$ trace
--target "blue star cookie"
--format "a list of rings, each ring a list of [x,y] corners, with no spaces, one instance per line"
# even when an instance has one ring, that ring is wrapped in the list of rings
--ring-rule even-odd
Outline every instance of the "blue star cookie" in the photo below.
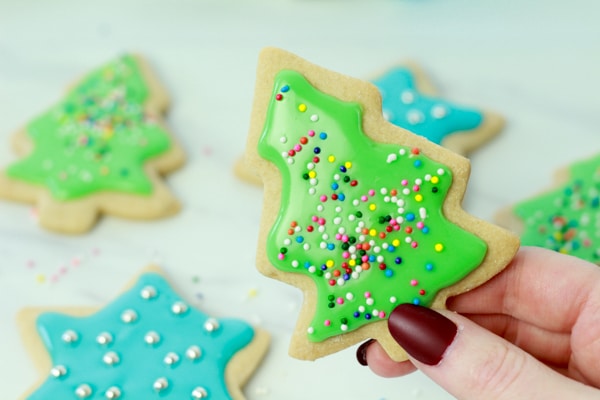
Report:
[[[382,107],[385,119],[394,124],[424,137],[433,142],[448,148],[460,154],[465,155],[499,132],[504,124],[501,117],[490,112],[485,112],[472,108],[462,107],[436,96],[435,90],[424,74],[418,67],[412,65],[393,68],[372,81],[378,88],[382,96]]]
[[[132,287],[107,306],[93,313],[86,312],[78,316],[30,309],[20,315],[38,328],[39,339],[30,332],[24,335],[30,351],[36,356],[46,352],[49,356],[42,367],[46,373],[41,382],[23,398],[28,400],[111,399],[244,399],[241,389],[264,355],[268,345],[268,335],[240,320],[212,318],[187,304],[158,272],[144,272]]]

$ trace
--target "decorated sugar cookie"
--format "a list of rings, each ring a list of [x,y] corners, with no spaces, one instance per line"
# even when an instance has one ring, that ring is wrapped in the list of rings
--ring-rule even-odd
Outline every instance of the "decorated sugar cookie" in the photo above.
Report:
[[[246,155],[249,164],[258,172],[264,183],[264,201],[257,255],[257,267],[265,274],[298,287],[304,292],[304,304],[292,340],[290,355],[304,359],[315,359],[369,338],[377,338],[393,359],[402,360],[407,357],[390,336],[385,322],[388,315],[399,303],[411,303],[444,309],[446,297],[472,289],[495,275],[511,260],[518,246],[518,239],[506,231],[467,214],[460,206],[469,174],[468,160],[388,122],[383,119],[379,94],[373,85],[328,71],[281,50],[267,49],[260,54],[255,96]]]
[[[112,302],[99,310],[71,308],[62,310],[24,309],[19,316],[23,338],[44,377],[22,399],[76,399],[245,399],[241,389],[260,362],[268,347],[268,335],[241,320],[213,318],[191,306],[174,291],[157,269],[145,271],[131,287]]]
[[[415,65],[406,65],[392,68],[373,80],[382,95],[382,107],[384,118],[390,122],[461,154],[465,155],[493,137],[501,130],[504,124],[502,117],[490,111],[484,111],[455,104],[438,96],[432,84],[421,69]]]
[[[125,55],[91,72],[73,86],[59,102],[30,122],[14,136],[14,145],[20,159],[7,166],[0,174],[0,197],[35,204],[40,225],[48,229],[68,233],[80,233],[89,230],[94,224],[99,214],[104,213],[127,218],[149,219],[170,215],[179,210],[179,204],[166,187],[160,176],[177,168],[184,162],[184,154],[164,124],[163,116],[168,106],[167,94],[142,58],[134,55]]]
[[[591,158],[574,163],[559,173],[556,179],[557,183],[554,188],[538,195],[522,201],[501,212],[497,217],[497,222],[513,230],[519,234],[524,245],[539,246],[581,258],[600,265],[600,153]]]

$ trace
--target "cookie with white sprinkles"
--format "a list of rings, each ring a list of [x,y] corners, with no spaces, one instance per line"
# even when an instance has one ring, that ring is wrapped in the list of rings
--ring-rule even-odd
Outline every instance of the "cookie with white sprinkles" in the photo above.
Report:
[[[513,257],[519,245],[518,239],[507,231],[469,215],[461,207],[470,169],[469,160],[388,122],[382,116],[380,94],[373,84],[331,72],[279,49],[264,49],[260,56],[246,156],[249,165],[258,172],[264,184],[264,199],[257,254],[257,266],[262,273],[300,288],[304,294],[304,303],[290,347],[290,355],[303,359],[314,359],[337,351],[369,338],[376,338],[395,360],[406,360],[406,354],[394,341],[387,330],[386,318],[399,303],[411,303],[443,309],[448,297],[474,288],[501,271]]]
[[[241,389],[250,377],[267,351],[269,335],[241,320],[214,318],[191,306],[175,292],[162,275],[160,269],[154,267],[144,271],[133,285],[113,301],[99,310],[87,308],[43,309],[25,308],[18,316],[22,337],[42,376],[41,380],[21,398],[30,400],[41,399],[158,399],[227,399],[240,400],[245,398]]]

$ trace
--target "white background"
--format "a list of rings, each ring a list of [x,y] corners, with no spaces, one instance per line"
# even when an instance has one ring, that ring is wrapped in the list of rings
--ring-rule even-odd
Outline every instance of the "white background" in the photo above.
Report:
[[[600,151],[600,7],[595,0],[553,1],[435,1],[351,1],[266,0],[258,1],[142,1],[0,0],[0,167],[15,159],[8,142],[10,134],[57,100],[71,80],[125,52],[136,51],[146,56],[170,91],[174,101],[167,121],[186,149],[189,159],[186,167],[168,177],[168,184],[183,203],[183,211],[172,219],[143,223],[104,217],[91,233],[77,237],[56,235],[37,228],[29,205],[0,202],[0,379],[3,400],[17,398],[38,378],[22,346],[14,321],[17,310],[25,305],[101,305],[111,300],[140,269],[150,262],[159,263],[186,299],[217,317],[235,316],[260,325],[274,335],[269,355],[245,389],[248,399],[348,399],[375,400],[452,398],[420,373],[400,379],[381,379],[356,363],[353,348],[314,362],[298,361],[287,356],[287,345],[302,298],[296,289],[262,276],[254,269],[255,240],[262,200],[262,189],[238,181],[232,173],[233,163],[243,151],[251,107],[257,54],[263,46],[279,46],[330,69],[367,80],[398,61],[414,60],[428,71],[443,97],[467,105],[481,106],[501,113],[509,122],[501,135],[471,155],[473,171],[464,205],[469,212],[490,221],[499,208],[550,187],[554,170]]]

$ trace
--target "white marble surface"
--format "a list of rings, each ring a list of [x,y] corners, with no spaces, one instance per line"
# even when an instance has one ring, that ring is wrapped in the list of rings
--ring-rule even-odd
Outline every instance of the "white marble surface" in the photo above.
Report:
[[[484,106],[504,114],[509,124],[500,136],[472,155],[472,175],[465,201],[466,210],[489,221],[498,208],[549,187],[555,169],[600,150],[599,125],[600,95],[600,6],[596,0],[552,1],[352,1],[267,0],[257,1],[79,1],[73,0],[0,2],[0,166],[15,160],[8,143],[11,133],[58,98],[70,80],[125,51],[138,51],[148,57],[172,93],[173,103],[168,122],[187,149],[190,162],[167,180],[184,205],[183,212],[172,218],[147,224],[105,217],[90,234],[71,238],[40,230],[32,219],[30,206],[0,202],[0,376],[2,399],[16,398],[38,378],[21,344],[14,320],[17,309],[29,305],[101,305],[111,300],[136,272],[150,262],[158,262],[187,299],[216,316],[236,316],[260,325],[274,335],[267,359],[245,389],[249,400],[328,398],[375,400],[452,398],[420,373],[400,379],[381,379],[356,363],[353,348],[314,362],[297,361],[287,356],[287,345],[301,299],[298,290],[262,276],[254,268],[255,238],[262,199],[260,189],[240,182],[231,173],[233,163],[243,150],[250,110],[257,53],[262,46],[273,45],[288,49],[318,64],[356,77],[367,78],[393,63],[411,58],[432,74],[443,96],[461,103]]]

